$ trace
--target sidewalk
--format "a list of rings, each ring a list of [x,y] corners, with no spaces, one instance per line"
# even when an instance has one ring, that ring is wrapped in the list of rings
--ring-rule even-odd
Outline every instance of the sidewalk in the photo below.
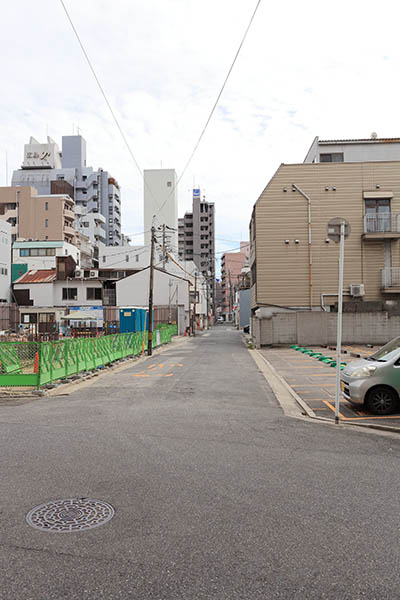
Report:
[[[257,351],[275,370],[307,405],[316,416],[334,420],[335,408],[335,385],[336,369],[329,366],[309,356],[290,348],[262,348]],[[393,427],[400,429],[400,413],[388,416],[376,416],[354,407],[343,398],[340,402],[340,419],[345,422],[378,424]],[[345,346],[341,361],[349,362],[358,359],[353,356],[372,354],[375,350],[367,347],[355,347]],[[326,348],[311,348],[316,352],[320,352],[335,359],[335,350],[330,350]]]

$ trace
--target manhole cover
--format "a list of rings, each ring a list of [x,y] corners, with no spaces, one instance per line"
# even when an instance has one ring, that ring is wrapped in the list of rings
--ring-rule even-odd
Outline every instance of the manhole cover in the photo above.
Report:
[[[113,517],[115,512],[113,507],[109,504],[105,502],[88,498],[74,498],[72,499],[64,499],[52,501],[34,508],[26,515],[26,520],[29,525],[37,529],[50,531],[65,532],[81,531],[97,527],[106,523]]]

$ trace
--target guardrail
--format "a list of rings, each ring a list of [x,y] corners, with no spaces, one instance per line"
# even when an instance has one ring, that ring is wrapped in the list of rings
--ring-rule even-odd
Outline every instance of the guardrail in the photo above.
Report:
[[[80,373],[101,367],[120,359],[141,354],[143,347],[147,347],[147,330],[146,332],[114,334],[102,336],[97,338],[83,338],[44,342],[6,342],[0,343],[0,387],[35,387],[39,390],[42,385]],[[160,325],[153,333],[153,347],[168,343],[177,332],[177,325]]]

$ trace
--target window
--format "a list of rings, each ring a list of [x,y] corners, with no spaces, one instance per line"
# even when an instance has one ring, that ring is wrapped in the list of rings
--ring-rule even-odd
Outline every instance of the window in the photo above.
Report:
[[[88,228],[89,226],[89,222],[85,221],[84,223],[83,221],[83,227]]]
[[[82,176],[82,181],[86,181],[87,180],[87,176],[85,175]]]
[[[45,204],[45,209],[47,212],[48,208],[48,201],[46,201]]]
[[[65,300],[75,300],[75,302],[78,298],[77,293],[77,288],[62,288],[62,299]]]
[[[103,259],[103,263],[106,262],[106,257],[104,254]]]
[[[135,258],[136,258],[136,262],[139,262],[139,255],[136,255]]]
[[[62,175],[57,175],[57,180],[61,181],[64,180],[64,176]]]
[[[29,249],[20,249],[20,256],[22,257],[29,256]]]
[[[0,270],[0,274],[5,275],[9,274],[8,273],[8,272],[7,268],[3,267],[1,267]]]
[[[323,153],[325,154],[320,154],[320,162],[344,162],[344,154],[342,153]]]
[[[365,199],[365,213],[366,231],[367,233],[380,232],[387,232],[391,231],[391,215],[390,198],[380,198],[376,199]]]
[[[45,226],[47,229],[48,225],[48,219],[45,219]]]
[[[129,262],[129,256],[127,253],[126,258],[126,262]]]
[[[87,288],[86,293],[87,291],[87,300],[101,300],[102,298],[102,288]]]
[[[167,187],[171,187],[172,186],[172,182],[170,181],[167,182]]]

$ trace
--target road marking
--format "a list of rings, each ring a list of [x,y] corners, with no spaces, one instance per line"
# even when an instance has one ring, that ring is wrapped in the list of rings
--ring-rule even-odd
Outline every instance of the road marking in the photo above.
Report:
[[[323,403],[327,405],[326,406],[335,413],[335,407],[330,404],[327,400],[323,400]],[[339,414],[340,418],[345,419],[347,418],[339,411]]]
[[[133,374],[133,376],[140,377],[148,377],[151,375],[148,373],[139,373],[137,374]]]
[[[164,375],[166,376],[164,377],[169,377],[173,375],[173,373],[169,373]]]

